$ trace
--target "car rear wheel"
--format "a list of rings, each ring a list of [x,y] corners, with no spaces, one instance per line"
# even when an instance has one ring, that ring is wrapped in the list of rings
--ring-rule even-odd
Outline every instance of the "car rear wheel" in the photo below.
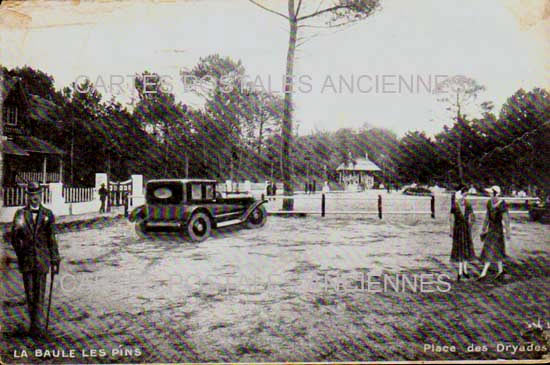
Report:
[[[248,217],[246,224],[248,228],[259,228],[265,225],[265,224],[267,220],[267,213],[264,206],[260,205],[253,210]]]
[[[211,232],[211,221],[208,215],[202,212],[200,212],[193,215],[187,224],[187,233],[192,241],[199,242],[203,241],[209,237]]]

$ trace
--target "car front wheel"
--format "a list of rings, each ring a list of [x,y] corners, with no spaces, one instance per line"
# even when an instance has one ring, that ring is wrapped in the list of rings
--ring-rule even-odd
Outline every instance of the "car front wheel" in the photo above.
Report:
[[[267,217],[267,213],[263,205],[260,205],[253,210],[248,217],[248,218],[246,222],[248,228],[259,228],[266,224]]]
[[[187,224],[187,232],[192,241],[199,242],[203,241],[210,236],[211,230],[211,221],[208,215],[204,213],[200,212],[193,215]]]

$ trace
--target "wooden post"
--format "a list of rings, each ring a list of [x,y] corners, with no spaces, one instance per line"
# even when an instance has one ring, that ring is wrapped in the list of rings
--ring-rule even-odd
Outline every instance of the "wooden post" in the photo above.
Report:
[[[431,197],[431,218],[434,219],[435,219],[435,197],[433,194]]]
[[[529,200],[526,199],[525,202],[525,207],[528,212],[529,210]]]
[[[43,183],[46,184],[47,182],[47,157],[44,157],[43,164]]]
[[[379,219],[382,219],[382,196],[380,195],[378,195],[378,213]]]
[[[325,193],[322,193],[321,206],[321,217],[325,217],[326,208],[326,204]]]

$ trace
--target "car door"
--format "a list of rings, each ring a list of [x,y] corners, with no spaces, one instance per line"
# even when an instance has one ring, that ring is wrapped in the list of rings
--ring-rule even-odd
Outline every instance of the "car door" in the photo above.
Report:
[[[205,191],[206,197],[213,197],[213,202],[212,211],[216,221],[218,222],[230,220],[239,218],[244,210],[243,206],[241,204],[237,204],[230,199],[226,199],[216,194],[215,188],[215,184],[208,184]]]

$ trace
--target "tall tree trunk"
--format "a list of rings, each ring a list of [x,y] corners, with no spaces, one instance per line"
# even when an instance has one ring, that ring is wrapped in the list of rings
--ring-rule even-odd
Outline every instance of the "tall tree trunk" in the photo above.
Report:
[[[290,30],[289,39],[284,87],[285,92],[284,103],[284,111],[282,129],[283,148],[282,149],[282,163],[284,191],[286,196],[293,196],[290,165],[292,157],[290,147],[293,139],[292,130],[292,107],[294,66],[298,27],[295,10],[294,0],[288,0],[288,9]],[[293,210],[294,202],[292,198],[283,200],[283,210]]]
[[[261,150],[263,134],[263,128],[266,120],[262,118],[260,119],[259,132],[258,140],[257,151],[258,157],[262,156],[261,155]]]
[[[262,156],[261,152],[262,146],[263,132],[263,128],[266,120],[262,118],[260,118],[259,132],[257,148],[257,156],[256,160],[258,161],[258,166],[256,166],[256,175],[259,176],[263,176],[265,172],[266,163],[267,161]],[[272,173],[271,175],[271,180],[272,178]]]

